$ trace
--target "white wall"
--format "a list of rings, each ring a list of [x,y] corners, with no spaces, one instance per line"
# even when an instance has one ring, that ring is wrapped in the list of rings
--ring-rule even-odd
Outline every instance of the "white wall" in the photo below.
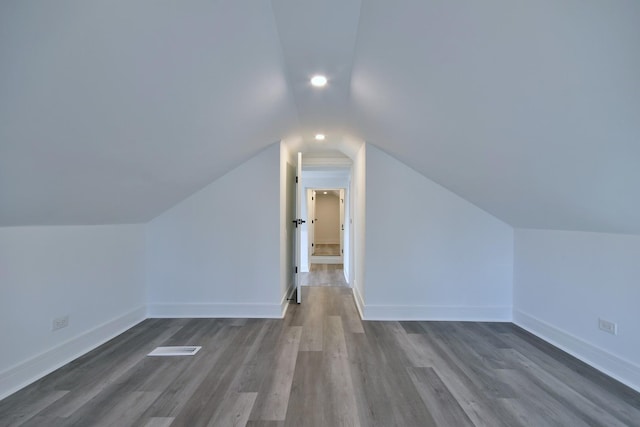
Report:
[[[314,244],[340,244],[340,201],[339,195],[329,192],[326,195],[321,192],[316,192],[316,209],[314,235]]]
[[[3,326],[0,330],[0,399],[117,335],[145,318],[144,229],[143,225],[114,225],[110,226],[61,226],[0,228],[0,322]],[[69,315],[69,327],[52,332],[52,319]]]
[[[155,317],[281,317],[281,246],[280,215],[281,211],[280,184],[280,143],[276,143],[266,149],[147,224],[147,271],[149,316]]]
[[[367,143],[366,188],[366,274],[365,317],[371,319],[496,320],[511,321],[513,254],[513,228],[433,182],[374,146]]]
[[[516,229],[515,236],[514,304],[514,322],[640,391],[640,279],[640,236],[581,232]],[[615,336],[598,330],[598,317],[618,323],[619,334]]]

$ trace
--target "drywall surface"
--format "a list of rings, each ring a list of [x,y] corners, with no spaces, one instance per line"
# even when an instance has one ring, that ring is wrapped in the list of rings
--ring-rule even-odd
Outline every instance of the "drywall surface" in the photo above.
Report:
[[[640,308],[640,236],[583,232],[516,229],[515,234],[514,304],[514,322],[609,374],[640,390]],[[618,323],[618,335],[613,335],[599,330],[598,323],[599,318]]]
[[[275,143],[266,149],[147,224],[147,269],[149,316],[154,317],[280,317],[281,313],[280,216],[281,211],[280,184],[280,143]]]
[[[2,327],[0,331],[0,394],[1,398],[92,349],[145,318],[144,225],[114,225],[109,226],[65,226],[0,228],[0,316]],[[52,332],[53,319],[68,315],[68,326]]]
[[[371,144],[367,144],[366,203],[366,277],[365,318],[374,319],[506,320],[511,320],[513,252],[513,228],[433,182]]]
[[[322,191],[316,191],[315,220],[315,233],[314,238],[315,244],[340,244],[340,198],[338,194],[331,192],[325,195]]]

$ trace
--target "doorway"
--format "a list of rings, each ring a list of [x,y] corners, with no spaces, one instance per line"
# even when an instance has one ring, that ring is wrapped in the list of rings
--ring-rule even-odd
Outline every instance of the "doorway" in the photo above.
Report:
[[[304,221],[301,227],[301,243],[299,247],[301,264],[300,286],[335,286],[350,287],[348,271],[350,263],[350,221],[349,212],[350,164],[340,167],[325,166],[321,168],[303,169],[302,173],[303,195],[301,217]]]
[[[345,188],[326,188],[322,189],[307,189],[308,221],[308,251],[310,264],[343,264],[344,248]]]

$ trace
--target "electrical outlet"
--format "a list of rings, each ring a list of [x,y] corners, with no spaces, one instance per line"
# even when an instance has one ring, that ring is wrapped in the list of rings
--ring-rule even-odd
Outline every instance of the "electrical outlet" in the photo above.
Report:
[[[608,333],[615,335],[617,335],[617,324],[613,322],[611,322],[600,318],[599,317],[598,322],[599,329]]]
[[[69,317],[70,316],[67,315],[53,319],[52,326],[52,331],[54,331],[67,327],[69,324]]]

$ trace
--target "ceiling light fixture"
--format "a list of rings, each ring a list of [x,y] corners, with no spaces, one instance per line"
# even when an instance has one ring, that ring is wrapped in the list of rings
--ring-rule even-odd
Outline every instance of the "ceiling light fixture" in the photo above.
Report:
[[[327,83],[327,78],[323,75],[314,75],[310,80],[312,85],[316,87],[324,87]]]
[[[316,140],[321,141],[325,140],[325,135],[323,134],[316,134],[315,137]]]
[[[325,191],[322,193],[326,195],[327,193],[327,191]]]

